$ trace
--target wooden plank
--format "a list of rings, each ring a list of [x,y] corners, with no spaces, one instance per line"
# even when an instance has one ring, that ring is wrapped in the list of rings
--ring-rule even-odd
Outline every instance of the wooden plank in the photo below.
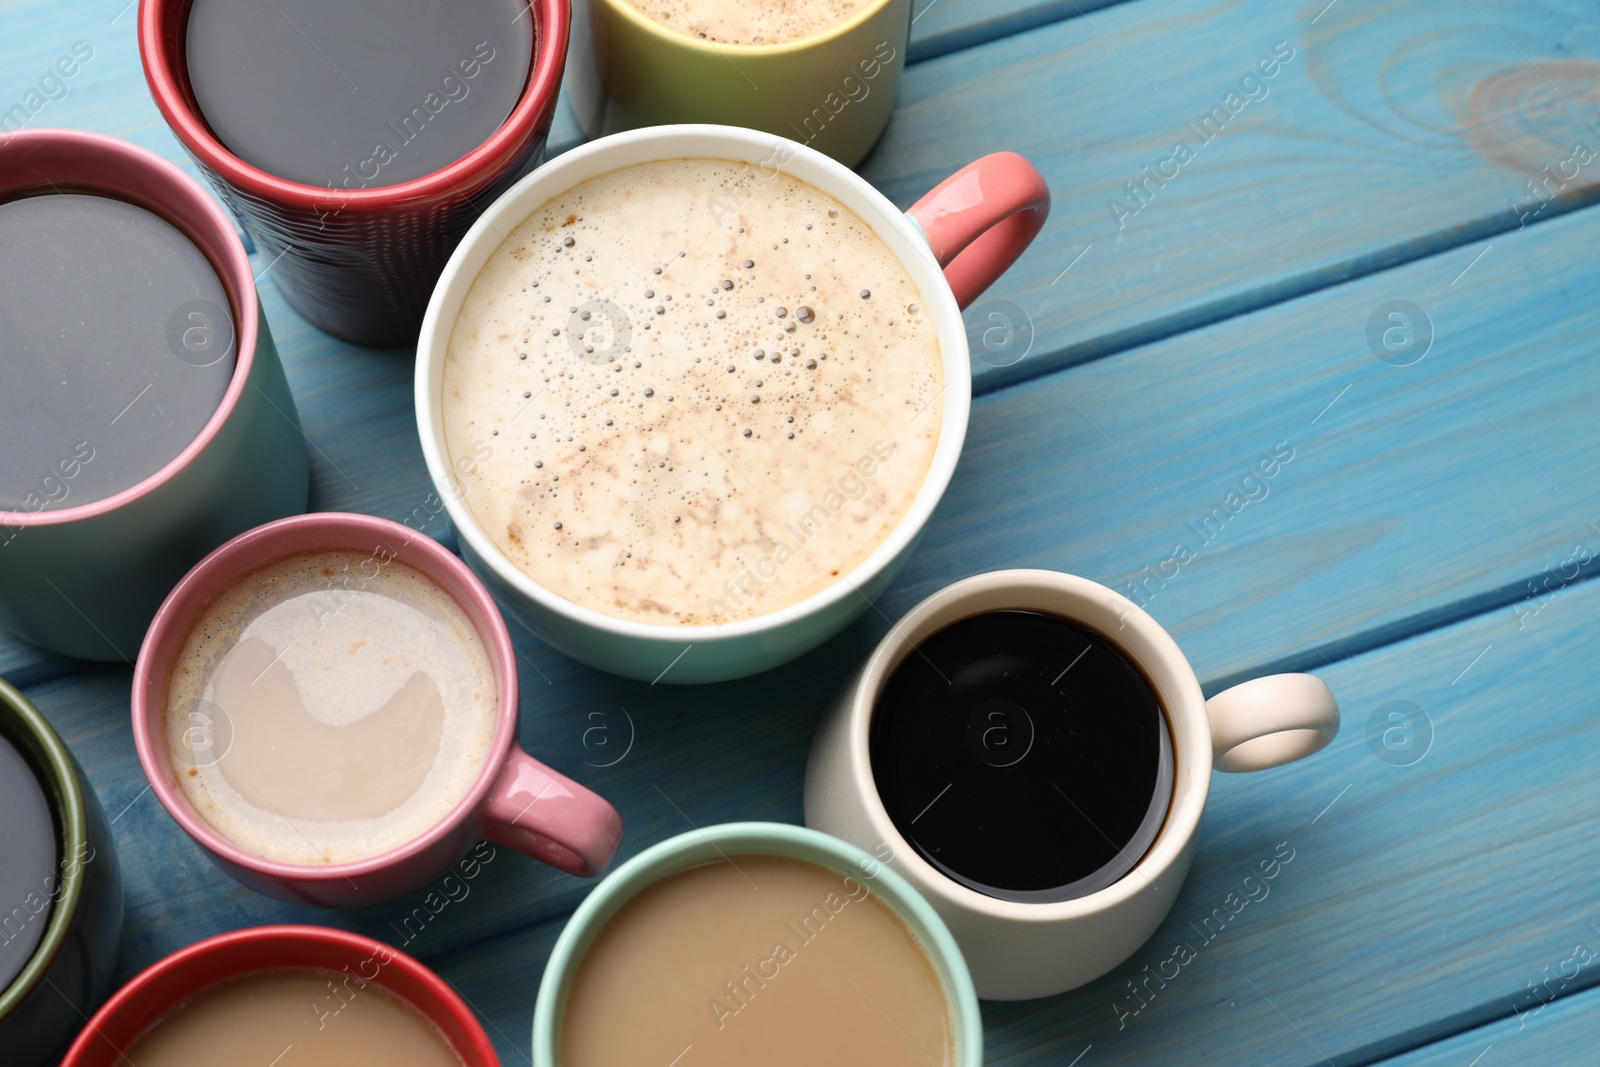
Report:
[[[1600,398],[1594,301],[1579,297],[1597,284],[1579,266],[1600,233],[1600,212],[1590,210],[1480,246],[1471,247],[983,397],[976,405],[961,466],[917,553],[883,604],[890,617],[956,576],[998,566],[1041,566],[1087,574],[1131,596],[1170,628],[1205,678],[1220,686],[1267,666],[1316,666],[1495,604],[1511,620],[1534,581],[1559,571],[1581,541],[1599,556],[1600,476],[1582,448]],[[1376,358],[1366,336],[1372,316],[1395,299],[1424,307],[1435,340],[1420,362],[1399,368]],[[1245,478],[1283,448],[1294,453],[1271,478]],[[1550,263],[1571,264],[1580,274],[1552,278]]]
[[[1002,38],[1020,34],[1054,22],[1085,17],[1122,0],[917,0],[914,8],[909,55],[912,62],[919,62]]]
[[[967,316],[976,329],[991,329],[990,309],[1026,320],[1032,353],[1011,366],[1023,343],[974,361],[977,378],[1013,381],[1188,329],[1519,226],[1519,211],[1534,223],[1600,195],[1600,155],[1577,163],[1574,143],[1600,154],[1591,100],[1600,71],[1600,29],[1577,0],[1530,6],[1502,0],[1348,0],[1288,4],[1272,0],[1139,0],[917,65],[907,74],[895,120],[861,171],[898,204],[908,205],[951,170],[984,153],[1011,148],[1033,159],[1049,180],[1054,199],[1050,221],[1031,251]],[[1552,180],[1549,207],[1524,186],[1565,165],[1573,181]],[[1195,129],[1216,108],[1220,130],[1205,142]],[[1240,86],[1261,60],[1277,73],[1268,78]],[[1280,41],[1294,58],[1271,66]],[[1171,162],[1177,144],[1187,145],[1187,162]]]
[[[1541,1000],[1530,992],[1524,997],[1530,1003],[1510,1010],[1506,1017],[1377,1063],[1374,1067],[1500,1067],[1505,1064],[1577,1064],[1591,1062],[1600,1033],[1600,991],[1591,987],[1580,992],[1559,994],[1541,993],[1553,999]],[[1580,966],[1578,960],[1589,959],[1587,953],[1570,951],[1550,969],[1552,974],[1570,958],[1567,974],[1593,967],[1593,962]],[[1591,932],[1578,934],[1576,941],[1592,952],[1600,948],[1600,940]],[[1559,977],[1549,987],[1559,988]]]
[[[1472,249],[987,396],[977,404],[968,455],[907,576],[864,618],[820,651],[762,678],[686,691],[623,681],[581,668],[517,630],[524,666],[523,737],[532,751],[611,797],[629,819],[628,855],[690,825],[739,818],[798,820],[803,754],[819,708],[894,617],[935,586],[998,565],[1051,565],[1113,582],[1163,558],[1187,522],[1208,514],[1280,440],[1296,448],[1261,499],[1247,505],[1148,605],[1189,651],[1208,689],[1264,664],[1321,662],[1306,638],[1339,655],[1483,604],[1495,609],[1472,625],[1506,632],[1465,648],[1413,642],[1382,653],[1418,669],[1497,678],[1555,638],[1550,598],[1508,606],[1547,563],[1556,584],[1595,504],[1596,476],[1567,442],[1583,439],[1595,407],[1593,303],[1570,298],[1593,287],[1581,253],[1595,242],[1600,212],[1585,212],[1509,239],[1452,286]],[[227,883],[146,795],[120,819],[118,840],[130,850],[128,972],[194,937],[243,924],[290,919],[338,923],[393,938],[422,898],[336,916],[280,906]],[[418,467],[374,427],[400,415],[368,416],[348,398],[403,407],[406,369],[374,353],[318,369],[304,395],[309,428],[360,489],[317,460],[318,502],[401,517],[427,495]],[[587,886],[509,855],[486,870],[471,899],[427,925],[410,948],[460,971],[493,999],[532,989],[534,948],[489,962],[484,947],[521,931],[547,940]],[[117,813],[144,788],[126,733],[127,669],[109,668],[35,687],[32,693],[86,759],[109,812]],[[1248,799],[1210,818],[1222,853],[1254,864],[1261,826],[1248,820],[1304,797],[1320,806],[1347,782],[1288,788],[1281,778],[1335,767],[1319,760],[1307,769],[1218,781]],[[1428,304],[1439,338],[1434,352],[1407,369],[1374,359],[1361,332],[1372,307],[1397,292]],[[1350,660],[1324,670],[1360,732],[1375,702]],[[1341,899],[1357,912],[1339,928],[1366,922],[1361,896],[1349,889],[1326,905],[1328,919]],[[1418,851],[1416,871],[1386,869],[1385,878],[1432,878],[1432,855]],[[1554,261],[1576,265],[1555,287],[1543,266]],[[1347,327],[1339,344],[1304,343],[1300,338],[1337,335],[1333,322]],[[512,966],[528,969],[525,982],[498,987]],[[1026,1015],[1014,1034],[1046,1026],[1045,1016]],[[1381,974],[1379,941],[1362,967]],[[1373,780],[1364,803],[1382,813]]]

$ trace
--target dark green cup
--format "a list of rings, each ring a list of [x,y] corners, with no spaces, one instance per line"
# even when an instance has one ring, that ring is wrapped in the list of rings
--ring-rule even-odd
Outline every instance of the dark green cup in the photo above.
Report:
[[[23,968],[0,994],[0,1060],[10,1067],[28,1067],[53,1062],[106,997],[116,962],[123,919],[121,874],[106,817],[80,766],[41,713],[16,689],[0,679],[0,735],[20,753],[39,780],[52,815],[59,857],[53,878],[39,892],[22,901],[0,901],[0,925],[45,921],[44,934]],[[48,912],[37,905],[48,899]]]

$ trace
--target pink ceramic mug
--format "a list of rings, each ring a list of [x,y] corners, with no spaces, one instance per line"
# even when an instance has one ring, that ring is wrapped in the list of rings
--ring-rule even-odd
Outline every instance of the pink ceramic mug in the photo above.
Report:
[[[529,756],[516,742],[519,704],[515,653],[505,624],[485,587],[462,562],[430,538],[384,518],[342,513],[314,513],[269,523],[238,536],[208,555],[174,588],[154,618],[139,654],[131,700],[134,741],[152,789],[171,815],[228,875],[262,893],[288,902],[337,907],[369,904],[397,897],[438,877],[483,836],[570,873],[592,877],[610,864],[622,837],[622,819],[604,799]],[[451,595],[470,618],[490,660],[498,691],[498,723],[485,768],[449,814],[423,834],[390,851],[351,863],[311,866],[271,860],[249,853],[223,836],[193,809],[177,782],[169,756],[165,720],[168,679],[192,625],[221,593],[252,571],[296,554],[349,550],[408,565]]]

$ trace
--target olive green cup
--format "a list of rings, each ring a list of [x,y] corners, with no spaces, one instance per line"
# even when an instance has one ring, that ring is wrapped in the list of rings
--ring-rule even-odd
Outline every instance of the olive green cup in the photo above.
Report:
[[[658,23],[624,0],[573,0],[572,45],[568,63],[570,101],[589,139],[640,127],[684,123],[710,123],[746,127],[793,139],[853,168],[876,142],[889,121],[903,69],[911,21],[911,0],[873,0],[851,17],[814,36],[765,46],[711,43]]]
[[[43,936],[22,970],[0,993],[0,1061],[11,1067],[31,1067],[54,1062],[107,995],[116,963],[123,918],[122,882],[111,831],[101,807],[81,768],[42,714],[15,688],[0,680],[0,735],[17,750],[39,778],[55,824],[59,860],[55,877],[20,901],[0,901],[0,923],[9,931],[29,922],[46,922]]]

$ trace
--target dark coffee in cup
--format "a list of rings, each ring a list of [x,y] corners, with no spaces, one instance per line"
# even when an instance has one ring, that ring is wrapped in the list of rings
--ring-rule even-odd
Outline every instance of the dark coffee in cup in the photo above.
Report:
[[[185,56],[197,106],[216,137],[236,156],[275,176],[308,185],[344,190],[399,184],[437,171],[480,146],[508,117],[524,91],[533,48],[532,18],[524,0],[198,0],[188,14]]]
[[[58,836],[46,793],[29,762],[4,734],[0,731],[0,812],[5,813],[0,825],[0,925],[0,992],[5,990],[29,962],[48,925],[51,905],[58,892]]]
[[[1172,797],[1173,755],[1169,728],[1154,687],[1137,666],[1106,637],[1056,615],[1006,609],[972,616],[938,631],[906,654],[886,683],[876,703],[870,730],[870,754],[875,786],[896,829],[935,868],[962,885],[996,898],[1033,903],[1060,901],[1095,893],[1128,874],[1156,839]]]
[[[115,968],[123,918],[120,869],[107,820],[80,767],[44,717],[20,692],[0,679],[0,1062],[7,1067],[42,1067],[60,1062],[63,1048],[105,998]]]
[[[0,397],[0,509],[30,513],[95,502],[132,487],[169,464],[195,439],[215,413],[233,377],[236,356],[235,329],[228,296],[211,262],[183,231],[158,214],[117,198],[45,188],[38,194],[0,203],[0,335],[5,338],[4,374]]]

